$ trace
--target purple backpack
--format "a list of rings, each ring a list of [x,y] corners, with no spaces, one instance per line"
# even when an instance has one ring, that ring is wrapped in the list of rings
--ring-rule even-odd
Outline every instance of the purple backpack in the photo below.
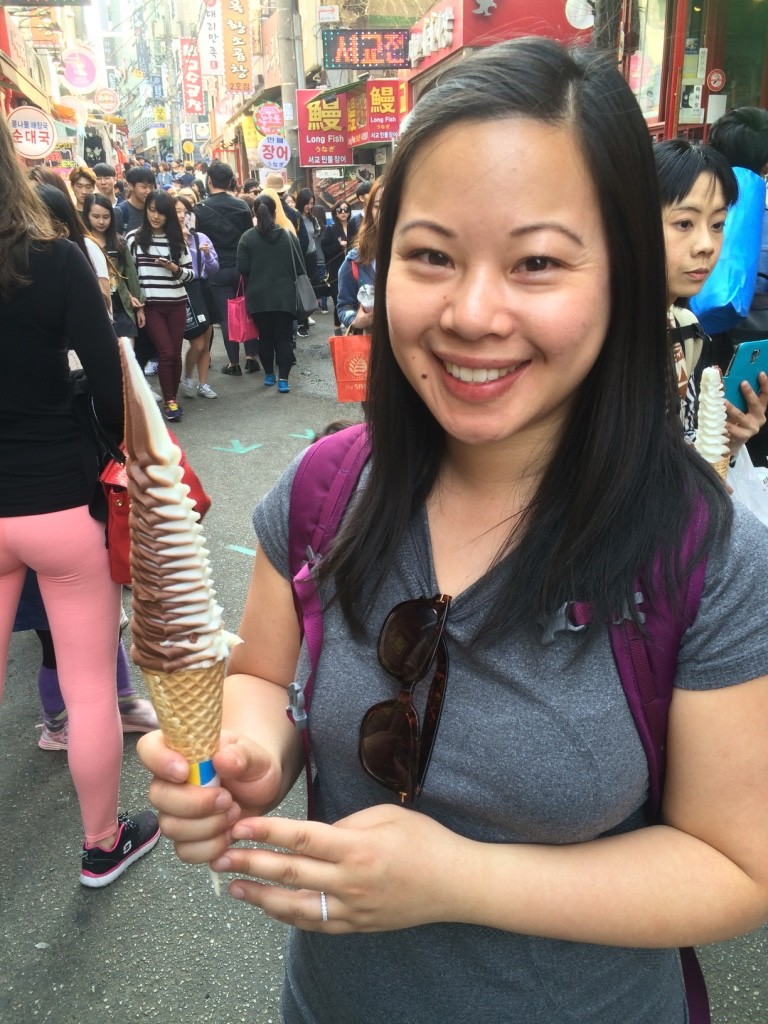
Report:
[[[294,477],[290,499],[288,547],[294,600],[308,650],[310,671],[306,682],[290,684],[288,714],[301,733],[305,759],[309,817],[313,816],[311,757],[307,724],[313,684],[323,642],[323,611],[311,571],[333,541],[348,503],[371,451],[365,424],[359,424],[318,440],[305,454]],[[675,602],[663,596],[654,607],[644,606],[641,616],[646,631],[644,636],[629,616],[609,623],[611,647],[621,683],[647,758],[649,774],[649,812],[654,820],[660,817],[665,773],[667,722],[681,639],[697,615],[706,572],[706,560],[701,560],[694,566]],[[704,978],[692,947],[680,950],[691,1024],[710,1024],[710,1011]],[[707,526],[706,508],[702,501],[696,505],[681,547],[682,564],[688,564]],[[566,613],[570,627],[585,627],[591,621],[591,609],[588,603],[571,602]],[[657,595],[665,594],[660,582],[661,567],[658,562],[653,569]],[[642,603],[642,592],[637,594],[638,603]]]

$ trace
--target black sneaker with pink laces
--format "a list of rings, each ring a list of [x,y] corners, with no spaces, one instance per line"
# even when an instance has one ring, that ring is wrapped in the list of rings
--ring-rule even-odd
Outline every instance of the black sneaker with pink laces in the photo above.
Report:
[[[87,887],[99,888],[108,885],[122,874],[129,866],[149,852],[157,843],[160,837],[160,832],[156,815],[150,811],[142,811],[132,815],[124,814],[118,815],[118,833],[114,844],[110,849],[106,850],[99,846],[88,848],[84,846],[82,853],[82,865],[80,875],[80,883]]]

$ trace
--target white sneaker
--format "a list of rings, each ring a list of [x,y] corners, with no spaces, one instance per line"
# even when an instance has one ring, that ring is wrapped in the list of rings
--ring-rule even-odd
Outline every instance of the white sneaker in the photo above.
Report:
[[[163,403],[164,399],[162,394],[150,388],[151,393],[153,397],[157,403]]]
[[[309,317],[307,319],[307,325],[312,326],[316,324],[316,322],[313,318]]]
[[[206,383],[197,386],[196,393],[198,396],[209,399],[213,399],[217,398],[217,393]]]
[[[189,398],[194,398],[198,392],[195,384],[193,378],[181,376],[181,388],[184,395]]]
[[[158,365],[158,361],[148,361],[145,367],[144,373],[145,377],[153,376],[157,374]]]

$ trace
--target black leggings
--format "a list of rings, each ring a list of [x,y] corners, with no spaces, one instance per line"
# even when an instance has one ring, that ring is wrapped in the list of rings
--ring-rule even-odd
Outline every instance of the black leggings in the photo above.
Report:
[[[273,374],[275,359],[278,367],[278,378],[287,380],[293,360],[292,327],[294,317],[292,313],[270,311],[251,314],[259,330],[258,353],[265,374]]]

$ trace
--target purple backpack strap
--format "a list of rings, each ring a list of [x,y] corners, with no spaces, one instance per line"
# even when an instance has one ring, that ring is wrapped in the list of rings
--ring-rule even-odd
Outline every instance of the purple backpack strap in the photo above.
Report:
[[[656,600],[652,607],[643,601],[642,591],[637,596],[645,629],[645,637],[629,617],[610,623],[609,630],[613,654],[624,692],[646,755],[649,773],[649,807],[652,818],[658,819],[661,813],[666,763],[666,744],[668,717],[682,636],[695,620],[703,589],[706,572],[706,559],[701,559],[691,570],[683,590],[673,603],[665,593],[660,560],[653,566]],[[689,1012],[690,1024],[710,1024],[710,1013],[705,981],[693,948],[682,948],[680,953]],[[707,527],[707,509],[703,499],[697,499],[681,547],[681,565],[689,565]],[[591,610],[586,603],[574,603],[571,607],[572,622],[579,625],[590,622]]]
[[[323,611],[313,574],[317,559],[324,554],[335,536],[344,513],[370,452],[368,433],[363,423],[320,439],[307,451],[298,468],[292,485],[289,512],[288,552],[295,606],[307,648],[310,664],[310,671],[305,683],[293,682],[289,688],[288,715],[301,732],[307,782],[308,816],[313,817],[314,811],[311,763],[307,719],[315,675],[323,643]]]

